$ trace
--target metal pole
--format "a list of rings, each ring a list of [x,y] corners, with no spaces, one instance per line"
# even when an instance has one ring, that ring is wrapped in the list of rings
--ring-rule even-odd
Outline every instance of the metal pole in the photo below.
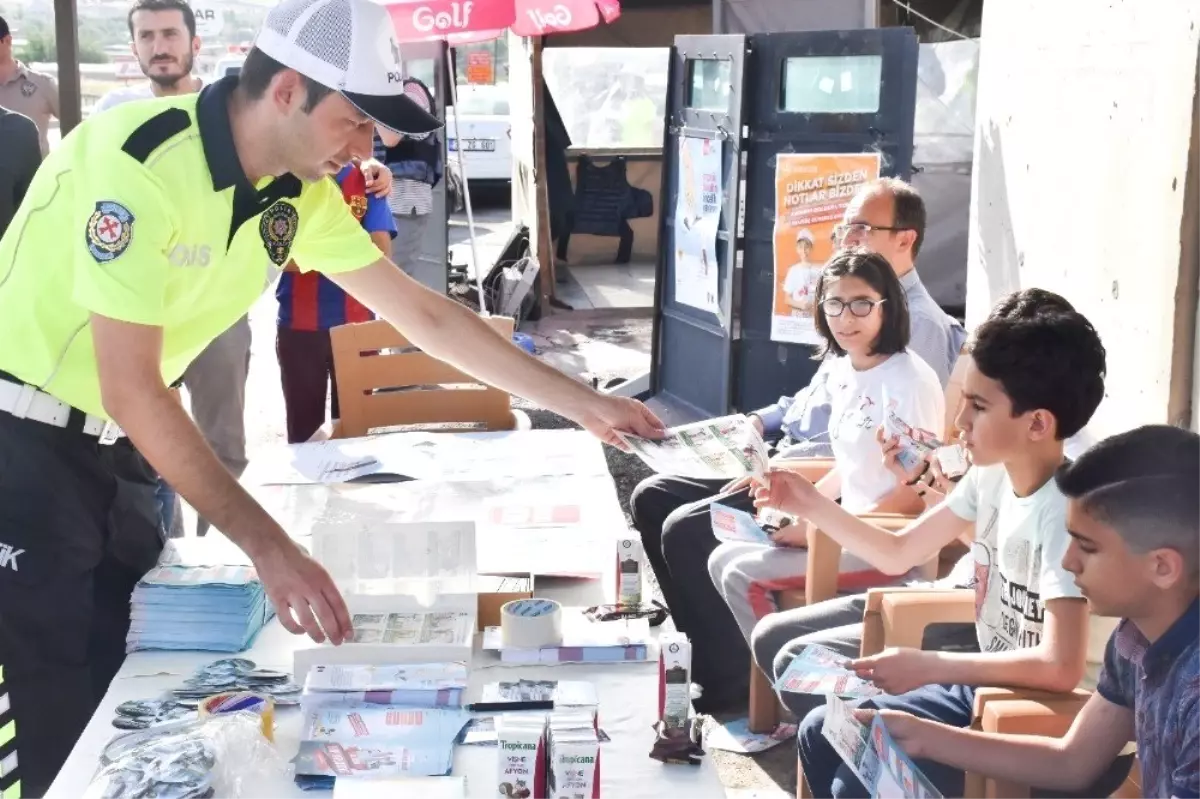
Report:
[[[61,134],[64,138],[82,120],[80,81],[77,11],[75,0],[54,0],[55,36],[58,73],[57,80],[58,84],[60,116],[59,120]]]
[[[462,179],[465,207],[468,223],[470,244],[476,280],[481,315],[485,317],[489,316],[486,304],[483,282],[483,265],[480,261],[477,245],[469,187],[463,156],[463,142],[459,130],[459,118],[457,106],[457,70],[453,69],[449,82],[449,92],[453,109],[453,127],[457,158]]]

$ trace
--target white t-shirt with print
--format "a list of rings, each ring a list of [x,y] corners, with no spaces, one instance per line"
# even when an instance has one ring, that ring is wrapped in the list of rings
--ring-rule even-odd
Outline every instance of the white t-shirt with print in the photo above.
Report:
[[[976,524],[972,549],[975,571],[971,586],[975,592],[976,623],[981,652],[995,652],[1038,646],[1043,633],[1044,603],[1059,598],[1082,598],[1071,574],[1061,566],[1069,541],[1066,524],[1067,501],[1052,479],[1027,498],[1016,496],[1004,465],[971,468],[947,498],[948,507],[959,517]]]
[[[876,433],[884,418],[884,394],[894,406],[898,415],[909,424],[940,436],[945,419],[943,390],[934,370],[913,352],[899,352],[883,363],[866,371],[855,371],[847,355],[832,359],[826,384],[830,399],[831,412],[829,428],[831,445],[841,483],[841,501],[844,508],[853,513],[865,512],[897,487],[897,478],[884,467]]]

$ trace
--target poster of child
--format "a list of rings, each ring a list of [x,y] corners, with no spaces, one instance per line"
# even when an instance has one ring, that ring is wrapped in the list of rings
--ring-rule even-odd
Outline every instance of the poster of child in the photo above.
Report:
[[[858,187],[879,177],[880,158],[878,153],[848,154],[807,154],[787,153],[776,156],[776,195],[773,251],[775,290],[771,323],[771,340],[776,341],[818,345],[821,341],[813,321],[817,289],[822,267],[835,250],[831,234]]]

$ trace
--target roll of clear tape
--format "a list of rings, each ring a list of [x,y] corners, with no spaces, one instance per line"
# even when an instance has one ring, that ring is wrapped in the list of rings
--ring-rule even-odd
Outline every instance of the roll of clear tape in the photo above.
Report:
[[[198,709],[200,718],[209,716],[240,712],[250,712],[259,715],[261,719],[263,736],[269,741],[273,742],[274,718],[274,701],[272,697],[250,692],[228,692],[209,697],[201,702]]]
[[[501,640],[503,648],[512,649],[535,649],[558,646],[562,644],[562,606],[554,600],[533,598],[515,600],[505,603],[501,608]]]

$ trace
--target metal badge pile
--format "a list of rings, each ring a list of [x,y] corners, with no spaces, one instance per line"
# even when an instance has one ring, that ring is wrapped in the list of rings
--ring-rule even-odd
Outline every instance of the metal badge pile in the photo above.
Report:
[[[162,738],[153,738],[133,746],[123,753],[120,758],[106,766],[89,791],[89,795],[109,799],[205,799],[214,795],[212,771],[216,763],[216,754],[211,742],[200,736],[189,737],[175,735]]]
[[[179,687],[171,691],[169,698],[134,700],[123,703],[117,707],[113,725],[119,729],[139,730],[193,715],[202,700],[216,694],[237,691],[247,691],[272,697],[276,706],[293,706],[299,704],[301,687],[292,681],[288,673],[258,668],[255,662],[243,658],[225,658],[210,663],[200,668]]]

